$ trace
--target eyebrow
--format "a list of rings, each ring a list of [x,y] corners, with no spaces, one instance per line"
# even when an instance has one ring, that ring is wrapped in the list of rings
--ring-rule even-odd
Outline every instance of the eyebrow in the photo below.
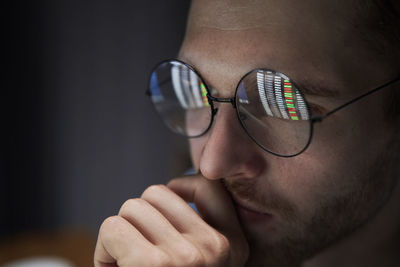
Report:
[[[294,81],[300,91],[304,94],[310,96],[324,97],[339,98],[341,94],[338,90],[335,90],[326,85],[320,83],[316,83],[309,81],[303,80],[305,81]]]
[[[340,98],[341,96],[340,92],[337,90],[335,90],[326,85],[319,82],[307,80],[306,79],[304,80],[295,81],[294,82],[302,93],[307,96],[311,96],[331,98]],[[194,67],[196,65],[187,58],[182,56],[177,56],[178,59],[193,67],[197,73],[201,73]],[[217,92],[216,88],[206,81],[205,81],[208,86],[209,86],[212,91],[213,89],[215,94]],[[294,81],[293,80],[289,79],[291,80],[292,83]]]

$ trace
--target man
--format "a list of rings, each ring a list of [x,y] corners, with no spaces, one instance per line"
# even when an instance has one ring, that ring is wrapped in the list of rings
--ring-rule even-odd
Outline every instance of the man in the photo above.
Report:
[[[100,229],[95,255],[95,266],[363,266],[400,266],[400,200],[399,117],[394,102],[399,93],[399,47],[397,17],[387,8],[390,2],[309,0],[305,1],[273,0],[193,0],[186,35],[177,61],[164,62],[153,72],[149,94],[170,128],[191,137],[190,141],[191,155],[196,175],[172,180],[167,186],[150,186],[140,198],[126,201],[118,215],[105,220]],[[167,115],[166,95],[162,75],[166,76],[172,89],[177,115]],[[198,210],[197,214],[186,202],[194,202]],[[213,110],[207,115],[192,110]]]

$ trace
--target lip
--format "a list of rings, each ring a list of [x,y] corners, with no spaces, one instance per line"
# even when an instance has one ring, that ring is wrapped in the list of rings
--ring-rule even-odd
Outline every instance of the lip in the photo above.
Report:
[[[243,201],[232,195],[233,201],[236,207],[239,217],[244,221],[251,223],[264,223],[272,219],[273,215],[265,212],[264,212],[260,209],[253,206]]]
[[[236,205],[246,209],[253,212],[263,214],[269,214],[265,212],[260,208],[258,208],[254,205],[244,201],[237,197],[235,195],[231,193],[231,194],[233,201]]]

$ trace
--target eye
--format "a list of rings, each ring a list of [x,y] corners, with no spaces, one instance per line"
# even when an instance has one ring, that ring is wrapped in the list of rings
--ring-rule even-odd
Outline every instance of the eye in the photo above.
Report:
[[[327,110],[321,106],[317,104],[313,103],[307,103],[311,114],[313,116],[320,116],[328,112],[327,111]]]

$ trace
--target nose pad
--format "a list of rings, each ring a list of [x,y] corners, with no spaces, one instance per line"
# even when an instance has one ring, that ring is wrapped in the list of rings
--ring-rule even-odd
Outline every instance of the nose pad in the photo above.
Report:
[[[219,109],[218,108],[215,108],[214,107],[213,112],[214,117],[217,113]]]
[[[246,116],[243,112],[238,111],[238,114],[241,121],[247,120],[248,116],[247,118],[247,114]]]

